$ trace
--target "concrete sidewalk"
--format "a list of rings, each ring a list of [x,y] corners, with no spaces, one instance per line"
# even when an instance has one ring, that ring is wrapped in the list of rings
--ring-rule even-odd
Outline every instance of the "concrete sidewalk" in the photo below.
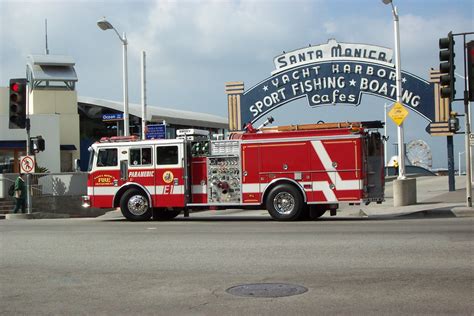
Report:
[[[426,176],[416,178],[417,198],[417,204],[400,207],[393,207],[393,177],[387,179],[385,190],[385,202],[381,204],[372,203],[368,205],[340,205],[338,212],[338,216],[357,216],[362,217],[385,216],[402,216],[416,213],[428,215],[428,213],[433,213],[449,215],[450,212],[455,217],[474,216],[474,208],[468,208],[466,202],[466,180],[465,176],[456,176],[455,183],[456,191],[449,192],[448,176]]]

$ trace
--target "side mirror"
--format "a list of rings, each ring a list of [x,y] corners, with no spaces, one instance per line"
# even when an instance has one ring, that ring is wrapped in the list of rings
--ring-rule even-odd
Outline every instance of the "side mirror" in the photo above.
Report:
[[[79,172],[81,171],[80,164],[80,159],[75,159],[74,162],[74,168],[73,168],[75,172]]]

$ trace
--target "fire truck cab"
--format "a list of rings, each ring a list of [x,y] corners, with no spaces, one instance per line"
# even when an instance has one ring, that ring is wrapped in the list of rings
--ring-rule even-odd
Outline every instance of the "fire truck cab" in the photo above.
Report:
[[[188,215],[190,210],[235,208],[248,209],[266,209],[275,220],[291,220],[321,217],[328,209],[334,216],[340,202],[355,203],[383,202],[384,198],[384,181],[383,144],[378,128],[383,127],[381,122],[359,122],[297,125],[266,128],[257,131],[232,133],[227,140],[210,140],[208,132],[192,129],[178,131],[176,139],[140,141],[133,137],[119,137],[105,138],[91,146],[87,195],[83,197],[84,205],[102,208],[120,207],[123,215],[130,220],[171,219],[183,212]]]

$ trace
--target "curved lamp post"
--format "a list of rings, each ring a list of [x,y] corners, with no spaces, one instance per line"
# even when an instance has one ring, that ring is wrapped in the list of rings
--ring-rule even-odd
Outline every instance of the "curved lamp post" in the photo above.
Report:
[[[119,38],[123,45],[123,90],[124,108],[123,112],[124,130],[124,136],[129,136],[129,117],[128,94],[128,77],[127,54],[127,46],[128,42],[127,41],[125,31],[122,37],[109,21],[107,21],[104,16],[102,19],[97,22],[98,27],[103,30],[107,30],[111,29],[115,31],[115,32]]]
[[[396,7],[393,4],[392,0],[381,0],[385,4],[391,4],[394,23],[395,50],[396,60],[395,64],[396,76],[396,102],[402,104],[402,96],[401,73],[400,43],[399,26],[399,18]],[[405,165],[404,152],[405,154],[404,145],[404,140],[403,123],[397,127],[398,145],[398,152],[399,172],[398,179],[405,179]]]

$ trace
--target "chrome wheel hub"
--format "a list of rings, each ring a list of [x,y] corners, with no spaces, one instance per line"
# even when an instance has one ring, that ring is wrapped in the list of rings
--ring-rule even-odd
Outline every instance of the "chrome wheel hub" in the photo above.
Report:
[[[273,204],[275,209],[279,214],[286,215],[291,214],[295,207],[295,198],[290,194],[286,192],[280,192],[275,196],[273,200]]]
[[[129,210],[132,214],[136,216],[140,216],[146,213],[148,209],[148,202],[146,198],[140,195],[133,195],[129,200],[127,205]]]

